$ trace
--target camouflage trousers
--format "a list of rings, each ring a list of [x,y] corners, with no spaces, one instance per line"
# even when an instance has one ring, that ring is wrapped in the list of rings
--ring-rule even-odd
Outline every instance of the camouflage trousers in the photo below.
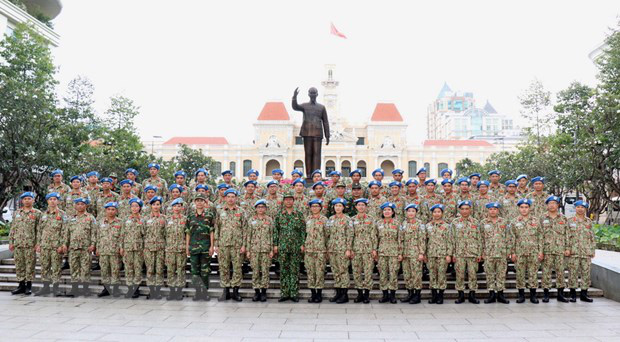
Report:
[[[478,263],[475,257],[457,257],[455,263],[456,283],[455,287],[457,291],[465,291],[465,274],[467,268],[468,286],[470,291],[476,291],[478,287],[477,284],[477,277]]]
[[[165,254],[164,250],[159,250],[155,251],[145,250],[144,253],[144,260],[146,267],[146,282],[148,286],[164,286],[164,272]]]
[[[200,278],[203,286],[207,289],[209,288],[209,276],[211,271],[210,267],[211,259],[210,255],[207,253],[196,253],[194,254],[190,254],[189,260],[190,258],[191,272],[192,276]]]
[[[380,290],[398,290],[398,275],[400,264],[397,256],[379,256],[378,268],[380,277]]]
[[[350,279],[348,266],[349,268],[350,259],[345,256],[345,251],[336,251],[329,253],[329,258],[331,270],[334,278],[334,288],[349,288]]]
[[[373,286],[373,278],[374,262],[371,252],[359,253],[355,253],[352,261],[353,277],[356,289],[364,289],[371,290]]]
[[[517,255],[517,261],[515,262],[516,276],[516,285],[517,289],[532,288],[538,288],[538,274],[539,264],[536,253],[532,255]]]
[[[73,249],[69,251],[69,261],[71,277],[71,282],[89,282],[91,274],[91,252],[85,249]]]
[[[117,255],[100,255],[99,260],[101,271],[101,276],[103,284],[110,284],[115,285],[120,283],[120,269],[121,259],[120,255],[116,254]]]
[[[34,247],[15,247],[14,252],[15,265],[17,280],[21,282],[22,281],[33,281],[35,277],[35,273],[36,255]]]
[[[185,269],[186,265],[187,257],[185,252],[165,252],[165,259],[166,263],[168,280],[167,282],[169,287],[184,287],[186,282],[185,275]]]
[[[484,262],[484,268],[486,276],[487,286],[488,290],[499,291],[504,291],[505,287],[506,274],[507,268],[507,262],[505,258],[487,258]]]
[[[240,254],[240,247],[230,246],[224,246],[219,248],[218,261],[219,265],[220,281],[221,286],[225,288],[234,287],[238,287],[241,285],[242,275],[242,266],[243,260]],[[231,278],[230,271],[231,263],[233,271],[232,278]]]
[[[307,287],[313,289],[322,289],[324,286],[325,266],[326,266],[325,256],[325,252],[306,252],[304,256],[304,262],[306,270],[307,275],[308,283]]]
[[[580,288],[586,290],[590,287],[591,283],[591,257],[567,257],[567,263],[569,272],[568,279],[568,284],[569,288],[573,289]],[[581,279],[581,286],[579,286],[579,276]]]
[[[299,275],[301,259],[301,253],[296,251],[291,252],[283,252],[279,253],[280,271],[280,287],[281,296],[286,297],[295,297],[298,295],[299,281]]]
[[[552,271],[555,271],[556,277],[556,288],[565,288],[565,280],[564,273],[566,268],[565,263],[565,259],[564,255],[557,255],[545,254],[542,264],[542,287],[547,289],[551,288],[552,284]]]
[[[427,266],[429,270],[429,283],[431,289],[440,289],[445,290],[447,286],[446,274],[447,270],[448,263],[446,261],[446,256],[442,257],[429,257]]]
[[[269,269],[271,265],[271,259],[269,256],[269,252],[251,252],[250,264],[252,269],[252,287],[255,289],[265,289],[269,287]]]
[[[58,283],[60,279],[62,270],[61,270],[63,254],[62,253],[58,253],[56,248],[41,248],[40,255],[41,280],[45,282]]]
[[[422,281],[423,263],[416,258],[418,257],[404,257],[402,262],[403,274],[405,282],[405,287],[410,290],[413,289],[422,289]]]
[[[140,284],[142,280],[142,268],[143,260],[142,251],[125,251],[125,254],[123,258],[125,276],[127,286],[134,285],[136,286]]]

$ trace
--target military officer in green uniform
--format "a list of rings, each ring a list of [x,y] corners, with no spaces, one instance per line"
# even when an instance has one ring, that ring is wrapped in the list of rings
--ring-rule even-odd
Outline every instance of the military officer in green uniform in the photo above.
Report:
[[[211,256],[214,254],[214,245],[215,233],[214,228],[216,213],[214,206],[205,207],[208,203],[206,195],[202,194],[196,194],[194,198],[195,209],[190,211],[186,223],[186,253],[190,260],[191,267],[192,281],[196,290],[194,300],[209,300],[208,294]]]

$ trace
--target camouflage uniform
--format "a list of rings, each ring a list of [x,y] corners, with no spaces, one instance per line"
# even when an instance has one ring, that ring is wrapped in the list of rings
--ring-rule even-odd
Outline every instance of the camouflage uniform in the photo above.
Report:
[[[454,246],[452,234],[449,224],[443,221],[435,222],[432,221],[426,224],[426,229],[428,241],[427,244],[427,251],[429,275],[430,281],[429,281],[431,289],[438,289],[445,290],[447,285],[446,282],[446,274],[448,263],[446,260],[446,256],[452,256]]]
[[[542,227],[543,239],[543,248],[544,258],[542,264],[542,280],[541,284],[544,289],[548,289],[552,286],[551,272],[555,270],[556,278],[556,288],[565,288],[565,279],[564,275],[565,269],[565,260],[564,251],[569,249],[568,236],[568,229],[567,220],[565,216],[559,213],[554,219],[547,213],[542,216],[540,222]]]
[[[441,204],[442,200],[442,198],[438,195],[434,193],[431,193],[426,195],[422,197],[420,208],[423,208],[419,211],[422,213],[426,213],[427,216],[426,216],[424,221],[430,221],[432,218],[432,212],[431,214],[430,209],[433,205],[437,204]]]
[[[257,216],[253,216],[248,221],[248,230],[246,236],[247,240],[245,245],[250,253],[250,262],[252,270],[252,287],[255,289],[265,289],[269,287],[269,270],[271,263],[271,259],[269,255],[273,250],[273,225],[274,221],[271,217],[267,216],[261,219]]]
[[[166,236],[166,226],[167,220],[165,216],[160,214],[156,215],[152,213],[143,216],[145,222],[143,235],[144,237],[144,259],[146,266],[146,270],[147,286],[163,286],[164,280],[164,271]]]
[[[67,217],[72,217],[76,215],[74,200],[80,198],[87,198],[92,201],[92,198],[88,197],[88,193],[84,191],[79,190],[76,192],[72,191],[65,194],[63,198],[63,203],[58,205],[64,208],[64,211]]]
[[[547,211],[546,199],[550,196],[545,190],[540,193],[532,192],[526,197],[532,200],[532,204],[530,210],[530,214],[538,219],[542,217]]]
[[[172,202],[176,199],[171,198],[163,204],[161,210],[162,210],[164,214],[168,216],[173,214]],[[189,207],[185,201],[181,203],[181,215],[187,215],[188,211],[188,207]],[[183,197],[178,197],[181,198]],[[195,206],[194,209],[195,211]]]
[[[377,221],[378,241],[378,251],[379,261],[378,266],[380,278],[380,290],[397,290],[398,286],[398,275],[400,264],[398,257],[401,253],[399,246],[399,224],[396,219],[391,218],[389,219],[381,219]]]
[[[94,211],[93,215],[99,219],[103,218],[105,215],[105,211],[104,207],[106,203],[113,202],[117,202],[119,197],[117,193],[111,191],[107,194],[102,193],[104,192],[99,192],[97,196],[94,200],[95,201],[93,211]]]
[[[256,201],[260,199],[255,193],[251,197],[247,194],[241,196],[239,203],[239,205],[243,210],[248,217],[248,218],[254,216],[256,213],[254,205]]]
[[[42,214],[37,229],[37,242],[40,247],[41,280],[54,283],[55,284],[59,282],[61,275],[62,257],[62,253],[58,253],[58,248],[62,247],[63,243],[62,239],[66,217],[65,212],[59,209],[54,214],[48,210]]]
[[[343,213],[348,216],[349,216],[350,208],[351,208],[351,204],[344,196],[342,197],[331,197],[327,206],[328,206],[328,208],[327,213],[328,213],[327,217],[330,218],[334,215],[335,215],[334,205],[331,203],[334,199],[338,198],[342,198],[346,200],[347,202],[348,203],[344,206],[344,210]]]
[[[470,216],[466,218],[460,217],[453,220],[451,224],[452,236],[454,243],[453,255],[456,259],[455,263],[456,279],[456,291],[465,291],[465,270],[467,267],[468,285],[469,291],[476,291],[478,287],[477,282],[478,261],[476,259],[482,256],[482,237],[479,222]]]
[[[91,200],[91,202],[94,202],[99,193],[102,191],[102,187],[98,184],[95,184],[94,186],[89,183],[84,189],[88,195],[88,196]]]
[[[403,221],[405,217],[404,208],[406,205],[406,201],[404,196],[400,194],[395,196],[391,195],[387,198],[387,201],[395,204],[396,208],[394,211],[394,217],[398,222],[402,222]]]
[[[304,258],[304,262],[307,274],[308,282],[307,287],[313,289],[322,289],[324,286],[324,280],[326,261],[327,244],[326,229],[327,231],[326,225],[328,221],[327,217],[320,214],[315,218],[312,214],[307,218],[306,225],[306,236],[304,245],[305,251]]]
[[[522,215],[510,222],[510,230],[512,237],[513,246],[511,250],[511,254],[516,254],[518,260],[515,262],[516,276],[516,285],[518,289],[524,289],[526,286],[532,290],[538,287],[537,273],[539,266],[538,259],[538,254],[543,252],[543,236],[540,222],[536,217],[530,215],[525,219]],[[528,279],[526,283],[526,276]]]
[[[186,251],[186,239],[185,235],[186,223],[187,218],[182,214],[174,214],[166,216],[165,245],[166,262],[168,281],[168,287],[184,287],[186,282],[185,275],[185,270],[187,258]]]
[[[531,190],[529,187],[521,188],[517,186],[517,189],[515,195],[519,198],[526,198],[530,194]]]
[[[448,222],[452,221],[456,216],[457,218],[458,210],[457,211],[458,200],[456,194],[453,192],[448,195],[444,193],[441,197],[441,203],[445,206],[444,211],[443,218]]]
[[[87,249],[91,246],[94,246],[94,239],[97,228],[96,220],[92,214],[84,213],[69,218],[65,227],[64,236],[65,246],[67,246],[69,251],[69,260],[72,282],[90,282],[91,260],[91,252]]]
[[[162,198],[166,199],[166,197],[168,186],[167,182],[158,176],[155,178],[150,177],[142,181],[142,187],[145,188],[149,185],[151,185],[157,187],[157,195],[162,197]]]
[[[489,186],[488,193],[493,200],[493,201],[502,198],[502,197],[506,192],[506,190],[505,185],[500,183],[496,184],[491,183]]]
[[[28,211],[21,208],[14,212],[9,235],[9,244],[14,245],[14,256],[17,281],[33,281],[35,276],[35,268],[36,258],[35,247],[37,243],[37,233],[42,215],[40,211],[34,208]]]
[[[596,244],[595,235],[593,229],[593,222],[587,217],[580,219],[576,216],[568,219],[568,235],[569,247],[571,254],[567,259],[569,274],[568,284],[569,288],[574,289],[579,287],[583,290],[587,290],[591,284],[591,260],[595,252]],[[581,277],[581,286],[579,286],[579,277]]]
[[[349,288],[349,272],[348,272],[350,260],[346,255],[346,251],[351,250],[353,237],[353,223],[350,217],[344,214],[341,216],[335,215],[329,218],[326,225],[327,246],[331,270],[335,280],[334,287],[339,288]]]
[[[59,203],[60,208],[65,210],[64,205],[64,198],[70,191],[71,193],[71,188],[68,184],[61,183],[58,185],[53,184],[55,183],[51,183],[47,188],[47,193],[58,192],[61,196]]]
[[[504,291],[507,267],[507,258],[511,251],[513,245],[512,236],[508,227],[508,219],[500,217],[494,222],[488,217],[479,222],[482,227],[483,247],[484,264],[486,276],[487,286],[488,290],[495,291]]]
[[[301,211],[304,215],[304,217],[310,215],[308,204],[309,199],[308,198],[305,194],[301,193],[302,194],[295,193],[294,196],[294,206],[295,210]]]
[[[425,225],[419,219],[408,220],[403,221],[400,228],[399,245],[403,258],[402,264],[405,283],[405,287],[409,290],[416,289],[422,289],[422,282],[423,262],[418,260],[419,255],[424,255],[426,250],[426,234]]]
[[[376,221],[377,220],[381,218],[382,210],[380,206],[387,201],[386,197],[382,196],[376,197],[372,197],[368,198],[367,213],[368,215],[373,217]]]
[[[279,259],[281,270],[280,279],[281,277],[281,295],[284,297],[296,297],[298,294],[300,262],[301,262],[301,246],[305,243],[306,235],[305,219],[302,212],[294,210],[290,213],[283,209],[276,217],[274,229],[274,244],[278,249]]]
[[[131,215],[130,203],[129,202],[131,199],[136,198],[133,194],[129,194],[129,196],[125,196],[121,194],[118,199],[118,212],[117,216],[122,220],[124,220]],[[141,216],[145,215],[141,212]]]
[[[134,217],[133,215],[122,220],[121,237],[121,245],[124,251],[123,261],[124,265],[126,284],[129,286],[137,286],[141,283],[142,279],[143,249],[144,237],[143,235],[145,230],[143,217]]]
[[[519,216],[518,206],[517,205],[519,198],[515,196],[514,198],[510,197],[507,193],[500,201],[501,206],[500,211],[500,216],[507,220],[509,222],[515,219]]]
[[[480,194],[477,196],[472,209],[472,213],[473,217],[477,220],[481,220],[485,218],[487,214],[488,209],[486,207],[487,204],[496,200],[501,200],[501,196],[498,198],[494,198],[488,193],[484,195]],[[515,206],[516,208],[516,201]]]
[[[215,246],[219,248],[218,259],[221,286],[225,288],[234,287],[239,287],[241,284],[242,273],[241,275],[243,258],[240,254],[241,249],[244,245],[247,228],[247,219],[245,214],[241,208],[237,206],[230,208],[226,206],[218,210],[216,218],[215,229]],[[233,270],[232,280],[230,273],[230,267],[231,263]]]
[[[375,218],[367,214],[360,213],[352,218],[353,224],[353,230],[354,234],[352,248],[354,255],[352,262],[353,274],[356,289],[371,290],[373,285],[373,276],[374,262],[372,252],[377,250],[378,242],[378,233]]]
[[[131,193],[135,196],[139,198],[142,198],[143,196],[143,188],[142,184],[136,181],[135,180],[131,190]]]
[[[120,268],[121,258],[119,253],[121,238],[122,220],[115,216],[114,219],[110,221],[106,218],[99,220],[98,228],[96,229],[94,241],[95,246],[100,257],[101,275],[103,284],[109,285],[107,284],[117,285],[120,281]]]
[[[428,222],[428,220],[431,220],[426,218],[431,217],[427,211],[428,208],[425,208],[422,204],[422,195],[421,197],[418,192],[415,196],[407,195],[405,198],[405,207],[410,204],[414,203],[418,205],[419,209],[416,215],[416,219],[424,223]]]
[[[266,215],[274,219],[277,215],[282,209],[283,196],[282,198],[282,196],[278,194],[275,198],[273,198],[269,195],[264,198],[267,202],[267,208]]]

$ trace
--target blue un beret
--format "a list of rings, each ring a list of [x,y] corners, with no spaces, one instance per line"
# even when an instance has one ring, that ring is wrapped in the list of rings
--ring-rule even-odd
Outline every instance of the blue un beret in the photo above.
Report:
[[[35,193],[33,192],[25,192],[20,195],[20,199],[22,199],[26,197],[30,197],[34,199],[35,197]]]
[[[561,202],[561,201],[559,197],[557,196],[552,195],[550,196],[546,199],[545,204],[547,204],[552,201],[554,201],[558,203],[559,205]]]
[[[385,202],[380,206],[380,210],[381,208],[382,210],[389,207],[390,208],[393,210],[397,209],[396,208],[396,205],[393,203],[389,202]]]
[[[448,183],[452,185],[454,184],[454,180],[452,179],[443,179],[441,183],[443,185],[448,184]]]
[[[364,198],[360,198],[355,200],[354,201],[355,204],[360,203],[368,204],[369,200],[368,202],[368,199]]]
[[[225,170],[221,172],[221,176],[223,176],[227,174],[233,175],[232,174],[232,170]]]
[[[199,184],[195,187],[195,191],[198,191],[199,189],[210,190],[208,185],[204,184]]]
[[[489,177],[490,176],[494,174],[501,175],[501,172],[499,170],[495,169],[496,170],[492,170],[488,172]]]
[[[61,175],[65,174],[64,173],[61,169],[56,169],[52,171],[51,170],[50,176],[53,177],[58,174]]]
[[[354,170],[349,173],[349,177],[351,177],[355,174],[357,173],[358,174],[361,176],[362,175],[362,171],[360,169],[356,169]]]
[[[113,183],[113,179],[109,177],[105,177],[101,179],[100,178],[100,183],[104,183],[107,182],[111,184]]]
[[[178,176],[183,176],[185,178],[187,177],[187,173],[185,171],[181,170],[174,172],[174,177],[176,178]]]
[[[313,199],[308,202],[309,207],[310,206],[311,206],[315,204],[322,205],[323,201],[319,199]]]
[[[459,208],[464,205],[466,205],[470,207],[472,207],[472,202],[468,200],[463,200],[458,203],[458,208]]]
[[[154,196],[149,202],[149,204],[153,204],[154,202],[158,201],[163,204],[163,198],[160,196]]]
[[[195,174],[195,178],[199,173],[204,173],[207,177],[209,173],[208,172],[205,168],[200,168],[196,170],[194,176]]]
[[[299,183],[306,185],[305,184],[305,180],[302,179],[302,178],[299,178],[295,179],[292,183],[293,186]]]
[[[133,186],[134,182],[132,180],[128,179],[125,179],[119,182],[121,183],[118,183],[122,186],[126,184],[131,185],[129,186]]]
[[[156,186],[151,185],[147,185],[144,189],[145,194],[146,192],[151,190],[157,193],[158,189]]]
[[[379,168],[378,168],[374,170],[373,171],[371,174],[373,177],[376,173],[380,173],[383,177],[384,175],[385,174],[383,169]]]
[[[267,206],[267,201],[264,199],[260,199],[255,202],[254,207],[256,207],[260,205],[264,205]]]
[[[279,184],[279,182],[275,180],[273,180],[269,181],[266,185],[267,187],[271,187],[269,186],[274,185],[278,186]]]
[[[479,179],[481,178],[481,174],[479,173],[473,173],[468,177],[470,178],[474,177],[478,177]]]
[[[326,187],[325,186],[325,185],[322,181],[318,181],[320,182],[317,182],[312,185],[312,189],[315,189],[315,187],[320,186]]]
[[[135,198],[130,199],[129,201],[129,205],[134,204],[132,203],[136,203],[142,208],[144,203],[143,202],[140,198],[135,197]]]
[[[319,173],[317,174],[322,175],[322,171],[319,169],[314,170],[311,174],[311,179],[315,174]]]
[[[96,171],[92,171],[90,172],[89,172],[85,175],[88,177],[94,176],[98,178],[100,177],[100,174]]]
[[[217,188],[218,190],[223,189],[228,189],[230,186],[229,185],[225,183],[222,183],[218,185]]]
[[[178,189],[182,194],[183,190],[183,187],[180,185],[175,183],[175,184],[170,185],[168,191],[170,191],[170,192],[175,189]]]
[[[255,174],[258,178],[259,174],[259,171],[255,169],[250,169],[246,174],[246,175],[248,178],[250,174]]]
[[[233,189],[228,189],[224,192],[224,196],[227,196],[229,194],[235,194],[233,195],[238,196],[238,194],[237,190]]]
[[[446,169],[442,169],[440,173],[441,176],[443,176],[443,174],[447,172],[448,173],[449,173],[451,177],[453,173],[453,170],[452,170],[448,168],[444,168]]]
[[[487,186],[488,188],[490,185],[489,181],[485,180],[481,180],[483,181],[478,182],[477,186],[478,188],[483,185]]]
[[[469,185],[471,185],[471,181],[467,178],[463,177],[457,180],[457,184],[459,185],[464,182],[465,182]]]
[[[526,198],[522,198],[517,202],[517,206],[521,206],[522,204],[526,204],[531,207],[532,201],[530,199]]]
[[[171,206],[179,205],[183,205],[184,201],[182,197],[178,198],[172,201]]]
[[[405,184],[408,186],[413,183],[413,184],[418,185],[419,185],[419,184],[418,180],[414,179],[408,179]]]
[[[517,181],[515,180],[509,180],[505,182],[505,186],[507,187],[512,185],[513,186],[517,186]]]
[[[59,201],[61,197],[61,195],[57,192],[52,192],[48,194],[45,197],[46,201],[47,200],[52,197],[54,197],[58,199]]]
[[[272,171],[272,175],[278,173],[281,175],[285,174],[283,173],[285,172],[281,169],[275,169],[273,170]]]
[[[127,173],[132,173],[136,176],[138,176],[138,172],[137,170],[132,168],[128,168],[125,172],[125,175],[129,174]]]
[[[340,171],[334,170],[335,171],[331,171],[329,174],[329,176],[333,176],[337,175],[338,176],[342,176],[342,173]]]
[[[249,180],[244,183],[244,187],[246,187],[251,184],[255,185],[256,186],[257,186],[257,182],[254,180]]]
[[[83,181],[81,176],[79,176],[75,175],[77,176],[73,176],[70,178],[70,182],[73,182],[75,180],[79,180],[81,182]]]
[[[397,169],[399,168],[395,169],[392,172],[393,175],[398,174],[402,174],[400,175],[404,174],[404,171],[401,169]]]
[[[581,206],[582,206],[586,208],[589,208],[589,203],[586,203],[588,202],[581,200],[577,200],[579,201],[576,201],[574,205],[576,206],[574,207]]]
[[[518,176],[517,175],[516,181],[520,181],[519,180],[524,178],[527,179],[528,179],[528,178],[527,174],[522,174]]]
[[[301,177],[303,177],[303,173],[302,171],[298,169],[294,169],[291,173],[291,176],[295,174],[297,174]]]
[[[156,163],[152,162],[154,163],[149,163],[148,165],[148,169],[155,168],[158,170],[160,170],[160,165],[157,163]]]
[[[110,207],[112,207],[116,209],[118,208],[118,203],[116,202],[109,202],[104,205],[104,209],[106,209]]]
[[[416,174],[417,175],[420,173],[425,172],[426,174],[427,170],[425,167],[423,167],[419,169]]]
[[[431,184],[436,185],[436,180],[431,178],[432,179],[429,179],[425,180],[424,185],[427,185],[433,183]]]
[[[373,180],[369,182],[368,185],[369,188],[376,185],[376,186],[381,187],[382,185],[381,181]]]
[[[486,208],[490,209],[491,208],[498,208],[498,210],[501,206],[502,205],[498,202],[490,202],[486,204]]]
[[[389,187],[398,186],[399,188],[402,187],[402,183],[397,181],[392,181],[394,182],[389,183]]]
[[[75,203],[83,203],[87,205],[90,204],[90,200],[87,198],[77,198],[72,201]]]
[[[407,211],[407,210],[412,208],[416,210],[416,212],[419,211],[419,206],[415,203],[411,203],[407,205],[404,210]]]
[[[347,202],[344,198],[337,198],[331,201],[332,206],[333,205],[338,204],[343,204],[341,205],[346,206]]]
[[[433,205],[430,209],[431,213],[432,212],[436,209],[440,209],[442,212],[446,209],[445,208],[443,204],[437,204]]]
[[[541,181],[544,185],[545,181],[544,177],[543,177],[537,176],[539,177],[535,177],[531,179],[531,183],[533,184],[540,181],[540,183]]]

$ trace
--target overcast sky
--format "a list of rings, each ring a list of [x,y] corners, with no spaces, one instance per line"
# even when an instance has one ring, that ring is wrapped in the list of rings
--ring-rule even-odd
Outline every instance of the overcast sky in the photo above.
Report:
[[[301,87],[300,100],[307,101],[307,87],[317,86],[321,92],[320,82],[325,78],[324,64],[337,64],[336,77],[340,82],[340,107],[343,116],[352,123],[368,121],[377,102],[394,102],[410,126],[408,137],[410,144],[420,143],[425,137],[427,107],[436,97],[445,80],[453,90],[472,91],[481,108],[488,99],[498,111],[518,117],[520,108],[517,98],[534,78],[539,78],[550,91],[557,92],[574,80],[594,85],[596,70],[588,55],[618,22],[619,1],[428,1],[424,2],[402,1],[273,1],[136,1],[99,1],[63,0],[63,11],[54,21],[56,30],[61,36],[60,46],[54,51],[62,93],[71,79],[78,75],[89,77],[95,85],[97,111],[103,113],[114,93],[131,97],[142,108],[136,124],[142,137],[148,141],[153,136],[224,136],[232,143],[252,143],[253,123],[266,101],[280,100],[285,102],[290,115],[299,120],[301,115],[289,108],[294,87]],[[347,36],[346,40],[329,34],[330,21]]]

